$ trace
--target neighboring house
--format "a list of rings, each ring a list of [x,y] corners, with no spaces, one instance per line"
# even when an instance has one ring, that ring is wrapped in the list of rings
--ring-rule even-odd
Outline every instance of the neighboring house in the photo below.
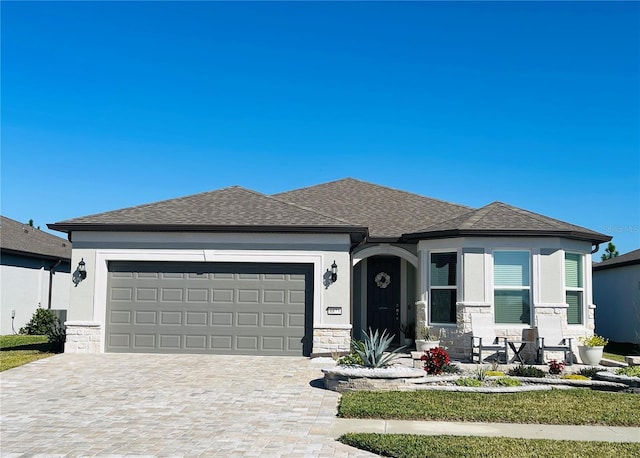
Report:
[[[58,316],[64,319],[69,301],[69,293],[71,285],[70,264],[72,248],[70,242],[14,220],[0,216],[0,334],[4,335],[16,333],[30,320],[38,306],[55,310]]]
[[[269,196],[239,187],[235,187],[58,222],[48,227],[68,233],[73,243],[73,267],[84,259],[88,277],[71,291],[66,352],[178,352],[283,355],[316,355],[349,350],[351,336],[359,337],[366,327],[390,330],[401,344],[400,324],[426,321],[443,332],[443,343],[455,358],[470,355],[470,313],[492,314],[498,334],[520,339],[539,314],[555,314],[564,318],[567,335],[580,336],[594,332],[590,258],[594,246],[610,240],[609,236],[497,202],[475,209],[349,178]]]
[[[597,263],[593,263],[593,294],[600,311],[596,317],[596,329],[597,333],[614,341],[640,344],[640,249]]]

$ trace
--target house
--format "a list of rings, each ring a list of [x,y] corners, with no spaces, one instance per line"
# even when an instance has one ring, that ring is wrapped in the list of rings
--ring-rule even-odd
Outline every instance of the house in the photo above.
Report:
[[[599,334],[615,342],[640,344],[640,248],[628,253],[594,264],[593,268],[593,290],[594,300],[605,312],[598,314],[596,318],[596,329]]]
[[[86,278],[72,290],[67,329],[66,352],[111,352],[228,353],[274,355],[318,355],[349,350],[351,336],[359,337],[365,328],[388,329],[401,344],[400,324],[426,322],[443,331],[443,343],[455,358],[470,355],[470,313],[491,314],[499,334],[519,339],[541,313],[561,315],[568,335],[580,336],[594,332],[590,255],[594,246],[610,240],[609,236],[498,202],[476,209],[348,178],[273,195],[234,187],[58,222],[48,227],[68,233],[73,243],[72,265],[86,263]]]
[[[39,306],[54,310],[59,317],[64,320],[69,300],[69,292],[71,284],[70,268],[71,254],[71,243],[66,240],[6,217],[0,215],[0,335],[16,334],[30,319]]]

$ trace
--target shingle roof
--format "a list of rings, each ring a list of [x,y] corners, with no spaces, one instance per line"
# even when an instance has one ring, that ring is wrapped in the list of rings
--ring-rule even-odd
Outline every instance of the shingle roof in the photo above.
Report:
[[[369,228],[370,238],[400,237],[403,233],[410,233],[441,221],[453,218],[468,212],[471,208],[434,199],[350,178],[340,180],[274,195],[281,199],[350,221]]]
[[[628,265],[640,264],[640,249],[635,250],[607,260],[597,263],[593,263],[593,270],[603,270],[611,268],[627,266]]]
[[[0,215],[0,249],[4,252],[12,252],[31,256],[60,259],[70,260],[71,256],[71,242],[14,220]]]
[[[136,228],[167,230],[173,228],[177,230],[214,230],[218,228],[258,228],[262,227],[286,229],[333,228],[339,232],[346,232],[353,229],[353,224],[338,218],[300,207],[282,200],[240,187],[235,186],[209,192],[76,218],[48,225],[54,230],[71,231],[75,229],[95,230],[102,226],[128,228],[132,230]],[[366,232],[366,228],[357,228],[362,232]]]
[[[544,235],[555,235],[582,240],[586,240],[599,243],[611,240],[609,236],[593,231],[583,227],[574,225],[500,202],[494,202],[479,209],[470,211],[463,215],[428,227],[409,235],[410,238],[417,237],[425,237],[450,236],[455,234],[462,235],[534,235],[538,233]]]
[[[446,202],[350,178],[339,180],[269,196],[237,186],[68,220],[47,225],[52,229],[68,232],[76,230],[225,231],[322,232],[334,232],[351,233],[356,239],[366,236],[368,230],[369,240],[384,239],[406,239],[448,237],[464,235],[507,235],[524,236],[541,235],[560,236],[599,243],[612,239],[606,235],[505,204],[496,202],[478,209]]]

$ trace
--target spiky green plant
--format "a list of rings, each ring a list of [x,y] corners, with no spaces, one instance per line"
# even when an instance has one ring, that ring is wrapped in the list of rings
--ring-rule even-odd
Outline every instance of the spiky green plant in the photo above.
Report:
[[[390,345],[394,338],[394,335],[389,335],[385,329],[381,334],[377,329],[374,332],[370,327],[368,332],[365,336],[362,342],[352,341],[353,350],[359,355],[363,362],[363,367],[380,368],[389,366],[394,360],[400,356],[398,352],[404,348],[404,346],[391,351],[388,351]]]

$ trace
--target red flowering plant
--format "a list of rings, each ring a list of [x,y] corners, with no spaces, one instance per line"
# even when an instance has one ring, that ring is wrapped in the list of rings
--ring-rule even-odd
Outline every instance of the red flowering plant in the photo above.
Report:
[[[421,358],[424,363],[424,369],[428,374],[435,375],[440,375],[443,371],[443,367],[450,363],[450,359],[448,353],[441,347],[437,347],[429,350],[425,350]]]
[[[565,365],[565,361],[558,361],[554,359],[552,360],[551,360],[547,363],[549,367],[549,373],[554,375],[561,374],[564,369]]]

